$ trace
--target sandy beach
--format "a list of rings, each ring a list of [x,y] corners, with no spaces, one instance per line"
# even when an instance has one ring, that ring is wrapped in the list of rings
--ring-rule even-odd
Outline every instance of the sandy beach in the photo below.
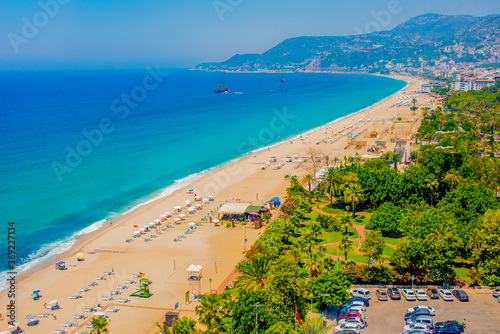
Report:
[[[57,329],[66,329],[70,334],[91,329],[85,327],[92,317],[92,313],[84,313],[88,318],[76,320],[77,327],[62,328],[65,322],[70,322],[87,307],[102,306],[98,309],[110,317],[110,333],[158,333],[155,324],[162,319],[166,311],[173,311],[177,303],[181,315],[194,316],[195,302],[185,304],[185,294],[189,289],[186,270],[191,264],[203,266],[200,286],[202,294],[217,289],[224,289],[220,285],[231,272],[236,264],[243,256],[245,235],[248,241],[246,246],[247,250],[263,231],[250,225],[228,228],[204,222],[180,241],[174,242],[175,238],[188,230],[190,222],[197,222],[210,211],[231,198],[238,198],[243,202],[261,206],[275,196],[283,198],[288,184],[283,177],[288,174],[301,176],[310,173],[306,163],[302,164],[284,162],[286,158],[296,155],[303,157],[312,149],[329,157],[331,165],[336,158],[342,160],[347,156],[377,156],[381,153],[371,153],[366,150],[380,141],[387,142],[385,150],[394,150],[396,144],[391,142],[392,138],[408,139],[417,131],[419,124],[418,118],[419,110],[414,115],[408,106],[390,107],[414,95],[419,103],[434,108],[429,95],[415,93],[422,83],[423,79],[394,77],[410,83],[405,89],[375,105],[302,136],[246,156],[236,162],[223,167],[166,197],[143,206],[123,216],[97,232],[84,237],[68,252],[62,255],[68,269],[63,271],[55,270],[53,262],[24,274],[18,278],[16,289],[16,312],[17,320],[27,333],[50,333]],[[185,206],[185,200],[194,201],[194,193],[203,197],[213,195],[215,199],[180,224],[162,232],[148,243],[143,240],[147,237],[132,238],[136,225],[141,227],[157,219],[166,211],[173,212],[176,205]],[[150,288],[153,295],[149,298],[128,297],[138,284],[132,284],[119,295],[108,301],[101,300],[135,274],[143,273],[152,283]],[[37,315],[44,312],[50,313],[48,318],[40,318],[40,324],[34,327],[27,327],[25,317],[29,314]],[[56,299],[63,309],[52,311],[44,309],[44,304]],[[76,299],[69,299],[92,281],[99,283]],[[285,163],[280,169],[274,169],[272,164],[262,170],[273,156]],[[0,332],[8,329],[8,318],[2,313]],[[1,303],[6,306],[10,301],[5,290],[0,296]],[[34,301],[30,295],[35,290],[41,290],[41,299]],[[352,132],[353,140],[358,143],[347,145],[348,132]],[[85,261],[79,262],[75,256],[77,252],[83,252]],[[114,272],[103,280],[95,280],[105,272]],[[123,305],[117,301],[121,298],[127,298],[131,301]],[[119,312],[108,312],[109,307],[119,307]],[[193,189],[193,194],[188,194],[188,189]],[[173,218],[168,218],[167,223],[173,222]]]

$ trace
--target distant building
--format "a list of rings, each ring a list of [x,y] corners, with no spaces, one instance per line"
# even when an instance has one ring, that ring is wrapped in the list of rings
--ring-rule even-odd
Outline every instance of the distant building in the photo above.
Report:
[[[438,88],[441,87],[440,83],[434,82],[430,82],[422,85],[420,91],[426,93],[430,93],[432,89]]]
[[[495,80],[479,79],[475,79],[473,80],[467,80],[453,81],[451,84],[451,89],[457,91],[462,91],[479,90],[485,87],[491,86],[495,84]]]
[[[479,90],[485,87],[493,86],[495,84],[495,80],[476,79],[472,81],[472,89],[475,90]]]

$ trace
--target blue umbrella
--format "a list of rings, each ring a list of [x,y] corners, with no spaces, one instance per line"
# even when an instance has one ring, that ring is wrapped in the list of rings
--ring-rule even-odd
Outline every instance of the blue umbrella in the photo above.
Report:
[[[35,290],[34,293],[40,293],[40,290]]]
[[[24,318],[27,319],[32,319],[36,318],[36,315],[35,315],[29,314],[31,315],[28,315]]]
[[[38,294],[37,292],[36,292],[34,292],[30,295],[34,297],[39,295]]]

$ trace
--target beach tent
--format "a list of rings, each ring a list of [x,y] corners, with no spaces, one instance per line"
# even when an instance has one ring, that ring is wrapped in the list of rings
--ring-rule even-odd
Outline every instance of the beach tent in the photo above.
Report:
[[[279,197],[274,197],[270,200],[274,202],[275,202],[275,206],[278,207],[282,204],[281,203]]]
[[[219,212],[225,214],[243,214],[247,211],[245,210],[251,205],[247,203],[226,203],[220,208]]]

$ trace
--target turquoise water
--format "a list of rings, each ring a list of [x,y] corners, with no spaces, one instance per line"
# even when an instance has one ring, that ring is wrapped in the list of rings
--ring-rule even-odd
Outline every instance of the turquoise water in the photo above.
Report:
[[[0,138],[1,161],[0,166],[0,217],[6,228],[0,228],[0,246],[6,249],[8,221],[16,221],[17,263],[24,270],[53,255],[67,250],[79,235],[98,228],[105,220],[152,198],[165,195],[193,179],[199,173],[256,149],[285,139],[367,107],[404,87],[404,82],[381,77],[337,74],[285,74],[286,84],[280,84],[281,74],[246,74],[210,73],[181,70],[160,70],[161,76],[152,69],[103,71],[61,71],[5,72],[0,74]],[[216,94],[211,91],[219,81],[224,81],[231,91],[228,95]],[[7,263],[6,254],[0,254],[0,270],[5,271]]]

